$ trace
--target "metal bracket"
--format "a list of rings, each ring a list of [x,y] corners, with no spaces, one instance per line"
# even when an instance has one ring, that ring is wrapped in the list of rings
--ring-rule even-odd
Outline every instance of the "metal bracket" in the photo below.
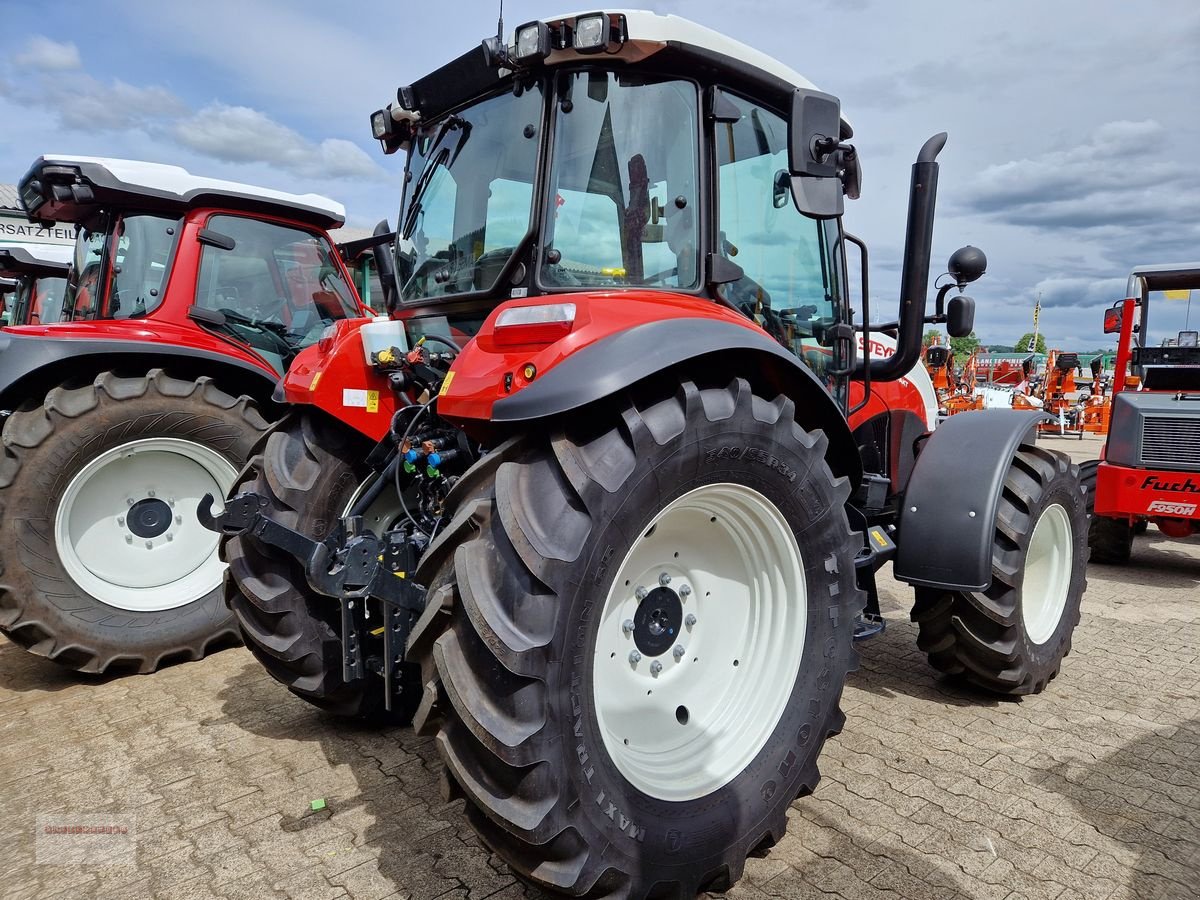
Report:
[[[361,516],[348,517],[341,522],[344,539],[339,546],[315,540],[269,518],[267,499],[248,491],[227,500],[223,512],[213,515],[214,497],[207,493],[200,502],[196,515],[204,527],[229,537],[250,533],[262,542],[287,552],[302,564],[308,584],[315,592],[339,600],[343,651],[343,679],[348,682],[364,678],[367,670],[366,647],[368,632],[366,598],[379,599],[384,615],[382,631],[384,654],[380,667],[385,684],[385,705],[390,712],[394,693],[401,685],[396,673],[403,660],[408,634],[425,606],[425,589],[407,579],[416,564],[416,553],[410,541],[403,534],[389,533],[381,538],[365,528]]]

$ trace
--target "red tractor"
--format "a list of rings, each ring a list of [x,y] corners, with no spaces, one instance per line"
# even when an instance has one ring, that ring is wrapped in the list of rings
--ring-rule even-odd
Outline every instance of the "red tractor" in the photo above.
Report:
[[[22,245],[0,246],[0,322],[5,325],[43,324],[56,321],[61,309],[72,252],[69,246],[50,244],[26,244]]]
[[[959,293],[986,265],[974,247],[956,253],[932,315],[925,312],[939,153],[945,134],[927,141],[914,168],[899,320],[872,328],[869,308],[852,319],[845,245],[860,248],[865,308],[865,247],[841,227],[844,197],[858,195],[859,163],[837,100],[765,54],[675,16],[631,12],[581,14],[528,23],[399,90],[397,102],[371,116],[385,151],[407,151],[389,322],[343,322],[296,359],[282,385],[293,412],[261,445],[218,514],[207,500],[200,515],[223,532],[230,600],[251,650],[274,676],[311,703],[345,715],[406,721],[436,736],[449,784],[482,837],[523,878],[568,895],[688,896],[738,880],[748,854],[781,838],[790,802],[816,785],[819,749],[845,722],[838,700],[856,657],[851,639],[880,629],[873,573],[893,556],[895,574],[915,586],[919,641],[934,667],[1006,695],[1037,693],[1054,677],[1069,647],[1085,582],[1086,500],[1069,460],[1035,445],[1038,414],[1004,411],[961,413],[929,433],[937,402],[911,382],[927,322],[946,322],[952,336],[970,332],[974,304]]]
[[[1080,468],[1094,505],[1089,537],[1092,562],[1126,564],[1131,556],[1134,535],[1145,531],[1151,522],[1170,538],[1186,538],[1200,532],[1200,341],[1195,330],[1181,329],[1155,347],[1151,342],[1150,296],[1151,292],[1200,289],[1200,263],[1139,266],[1129,276],[1126,297],[1105,312],[1104,332],[1120,334],[1109,414],[1109,430],[1101,460],[1085,462]]]
[[[42,324],[20,324],[0,330],[0,409],[5,410],[0,495],[5,514],[0,536],[0,629],[13,642],[71,668],[86,672],[151,671],[171,661],[199,658],[210,648],[236,638],[236,627],[220,596],[223,571],[215,536],[201,527],[194,512],[200,496],[232,487],[254,444],[268,428],[272,390],[291,359],[337,321],[362,315],[356,294],[325,230],[344,221],[342,206],[315,195],[296,196],[191,175],[181,168],[132,161],[58,156],[38,159],[18,186],[31,221],[75,224],[79,228],[70,278],[57,310],[42,308]]]

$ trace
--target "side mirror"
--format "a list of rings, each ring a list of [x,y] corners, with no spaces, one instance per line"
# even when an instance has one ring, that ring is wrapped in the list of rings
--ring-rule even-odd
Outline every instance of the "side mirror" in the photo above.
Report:
[[[966,337],[972,332],[975,314],[975,301],[970,297],[963,295],[953,296],[948,302],[946,314],[946,328],[950,337]]]
[[[823,219],[841,216],[844,207],[842,182],[838,175],[839,147],[841,128],[840,103],[836,97],[816,90],[798,89],[794,91],[789,127],[789,165],[793,200],[801,213],[812,218]]]
[[[976,247],[968,245],[955,251],[950,257],[947,267],[948,272],[959,286],[976,281],[986,272],[987,262],[986,256],[983,251]]]
[[[1106,310],[1104,315],[1103,330],[1105,334],[1119,333],[1122,329],[1122,310],[1120,306],[1116,306]]]

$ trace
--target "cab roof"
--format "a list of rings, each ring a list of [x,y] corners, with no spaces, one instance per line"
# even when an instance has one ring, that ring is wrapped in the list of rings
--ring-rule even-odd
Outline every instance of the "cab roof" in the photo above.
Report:
[[[1142,296],[1137,284],[1139,278],[1144,282],[1146,291],[1179,290],[1200,288],[1200,262],[1146,265],[1135,267],[1128,277],[1126,297],[1135,298]]]
[[[183,215],[189,209],[208,206],[271,214],[326,229],[342,225],[346,219],[344,205],[317,194],[298,195],[250,185],[193,175],[182,167],[135,160],[49,154],[38,158],[18,184],[20,200],[28,218],[37,222],[83,222],[103,209],[123,209]]]
[[[813,83],[784,63],[746,44],[680,16],[633,9],[603,10],[612,21],[621,23],[624,39],[617,51],[585,55],[570,47],[554,49],[543,63],[549,66],[572,62],[597,62],[635,64],[649,61],[701,77],[706,75],[747,91],[752,97],[766,99],[785,110],[795,89],[815,89]],[[428,120],[488,90],[507,72],[487,65],[483,51],[478,47],[399,91],[400,105],[392,111],[397,120],[404,118],[405,108]],[[573,27],[577,18],[596,15],[596,10],[550,16],[537,20],[556,28]],[[511,51],[516,44],[519,25],[504,37]],[[842,139],[852,138],[853,130],[843,116]],[[406,96],[416,103],[406,104]]]
[[[66,277],[69,266],[73,256],[73,247],[69,245],[24,243],[25,244],[0,245],[0,273],[30,274],[42,277]]]

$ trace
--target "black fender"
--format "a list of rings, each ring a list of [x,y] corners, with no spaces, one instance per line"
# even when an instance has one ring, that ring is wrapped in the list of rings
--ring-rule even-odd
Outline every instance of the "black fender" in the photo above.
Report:
[[[710,375],[717,378],[741,376],[767,395],[781,392],[795,402],[797,420],[806,428],[823,430],[830,442],[826,456],[835,475],[849,477],[855,488],[861,480],[861,461],[844,414],[823,382],[791,353],[767,335],[733,323],[705,318],[675,318],[646,323],[621,331],[577,351],[516,394],[494,402],[491,420],[498,424],[525,423],[570,412],[615,395],[640,382],[673,369],[692,377]]]
[[[90,382],[98,372],[111,371],[121,375],[143,374],[153,368],[163,368],[176,377],[193,378],[207,375],[218,381],[228,393],[248,395],[264,405],[269,403],[276,378],[256,365],[224,354],[168,343],[115,339],[57,338],[0,331],[0,409],[14,410],[31,400],[39,403],[50,389],[68,382]]]
[[[1035,442],[1038,422],[1051,417],[1037,411],[997,410],[964,411],[947,419],[927,438],[917,458],[903,498],[893,572],[896,578],[913,585],[960,591],[982,591],[990,587],[994,525],[1005,477],[1019,444]]]

